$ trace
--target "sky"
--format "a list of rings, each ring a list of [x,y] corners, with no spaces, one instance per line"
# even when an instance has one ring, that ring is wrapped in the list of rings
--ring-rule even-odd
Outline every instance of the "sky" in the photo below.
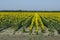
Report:
[[[40,10],[45,11],[43,10],[53,11],[51,10],[56,11],[58,11],[56,10],[60,11],[60,0],[0,0],[0,10]]]

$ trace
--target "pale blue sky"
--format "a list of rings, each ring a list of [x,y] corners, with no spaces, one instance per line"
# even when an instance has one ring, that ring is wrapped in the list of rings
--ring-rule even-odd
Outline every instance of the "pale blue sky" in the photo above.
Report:
[[[25,10],[59,10],[60,12],[60,0],[0,0],[0,10],[20,10],[18,9]]]

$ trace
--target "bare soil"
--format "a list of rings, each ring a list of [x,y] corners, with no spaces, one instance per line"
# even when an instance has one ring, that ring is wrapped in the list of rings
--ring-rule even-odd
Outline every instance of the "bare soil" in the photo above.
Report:
[[[60,36],[52,36],[40,35],[30,35],[26,34],[14,35],[6,35],[2,34],[4,35],[0,34],[0,40],[60,40]]]

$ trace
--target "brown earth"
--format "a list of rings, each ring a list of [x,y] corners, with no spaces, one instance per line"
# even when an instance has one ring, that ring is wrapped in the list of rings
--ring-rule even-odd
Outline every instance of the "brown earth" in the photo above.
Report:
[[[35,33],[31,34],[27,33],[22,33],[22,30],[17,31],[15,35],[13,35],[13,29],[9,29],[11,28],[4,30],[1,32],[0,33],[0,40],[60,40],[60,35],[56,33],[58,32],[55,31],[55,35],[49,35],[48,37],[49,32],[48,31],[45,33],[41,33],[37,35],[33,34]],[[46,30],[48,30],[47,28]],[[28,29],[27,28],[27,30],[28,30]]]
[[[60,36],[50,36],[38,35],[26,35],[28,34],[22,35],[24,34],[18,35],[1,35],[0,33],[0,40],[60,40]]]

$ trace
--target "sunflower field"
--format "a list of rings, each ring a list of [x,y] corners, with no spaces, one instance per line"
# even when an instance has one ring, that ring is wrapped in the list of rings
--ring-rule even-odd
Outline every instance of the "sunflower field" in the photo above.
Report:
[[[32,33],[33,31],[37,34],[39,34],[40,29],[42,33],[45,33],[46,32],[46,28],[47,28],[49,32],[54,32],[54,30],[58,30],[57,31],[60,35],[60,12],[55,12],[57,13],[53,12],[0,12],[0,32],[8,28],[12,28],[14,30],[13,34],[14,34],[19,30],[22,28],[23,29],[23,33],[24,32]],[[28,29],[27,31],[25,30]]]

